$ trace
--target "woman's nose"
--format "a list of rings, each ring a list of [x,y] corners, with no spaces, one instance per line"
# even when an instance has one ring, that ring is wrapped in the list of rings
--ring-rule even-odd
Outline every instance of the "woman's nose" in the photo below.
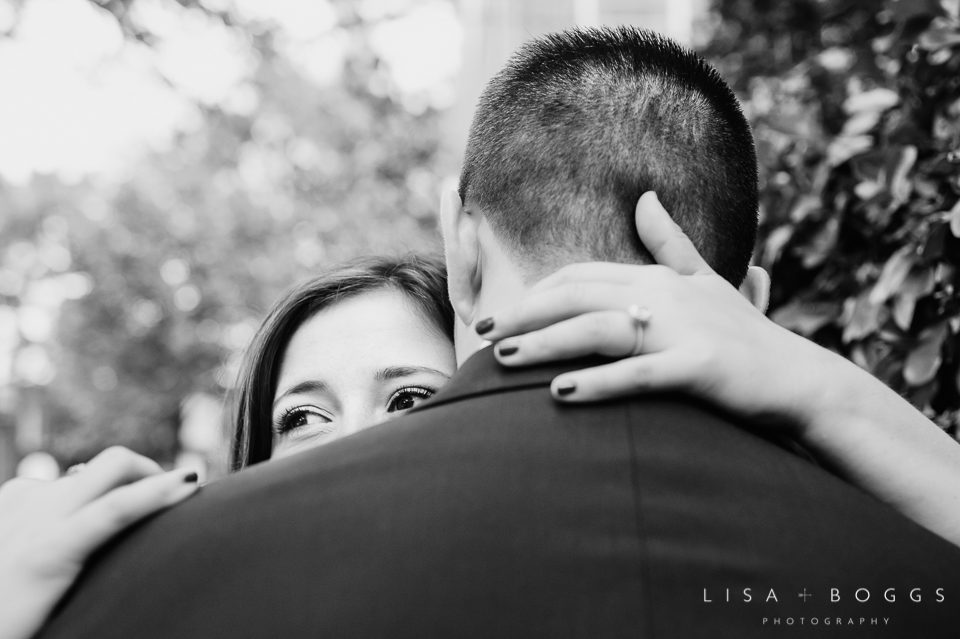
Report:
[[[363,410],[359,411],[351,411],[351,414],[345,416],[341,423],[341,431],[340,436],[347,436],[365,429],[378,423],[381,419],[374,410]]]

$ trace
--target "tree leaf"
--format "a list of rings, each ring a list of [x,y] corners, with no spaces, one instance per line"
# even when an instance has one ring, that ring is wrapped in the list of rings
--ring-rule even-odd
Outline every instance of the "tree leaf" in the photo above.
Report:
[[[903,22],[920,17],[932,17],[942,15],[944,11],[943,7],[935,0],[886,0],[883,5],[885,10],[890,12],[893,18],[898,22]]]
[[[878,182],[871,180],[866,180],[857,184],[854,189],[854,192],[858,198],[864,201],[870,200],[884,190],[884,185]]]
[[[912,321],[917,300],[915,296],[900,294],[895,297],[892,313],[893,318],[898,327],[905,331],[909,330]]]
[[[858,365],[874,374],[879,370],[883,370],[886,377],[889,377],[889,371],[893,350],[889,344],[881,338],[869,338],[861,341],[854,345],[851,354]],[[902,357],[901,361],[896,364],[896,375],[899,375],[902,364]]]
[[[936,282],[936,275],[934,269],[929,267],[913,269],[902,285],[901,292],[913,295],[918,299],[930,294],[934,290]]]
[[[917,148],[911,145],[907,145],[903,149],[896,167],[891,177],[890,190],[895,202],[894,206],[898,206],[907,201],[912,190],[912,186],[907,176],[915,164],[918,155]]]
[[[833,250],[836,244],[839,235],[840,225],[837,217],[832,217],[827,220],[805,248],[802,254],[802,263],[805,269],[815,268],[824,262]]]
[[[960,199],[958,199],[957,203],[954,205],[949,214],[950,230],[954,236],[960,238]]]
[[[893,318],[898,327],[905,331],[909,330],[917,300],[931,293],[935,286],[935,274],[932,268],[914,268],[906,279],[895,296],[893,308]]]
[[[851,351],[850,358],[856,365],[865,370],[870,371],[872,370],[872,366],[871,362],[868,358],[867,353],[862,344],[856,344]]]
[[[918,346],[911,351],[906,360],[903,371],[904,380],[911,386],[920,386],[929,382],[934,378],[942,362],[942,345],[948,333],[947,325],[944,323],[931,330]]]
[[[897,251],[887,260],[879,277],[869,296],[870,302],[874,304],[881,304],[891,297],[903,283],[916,261],[916,252],[913,246],[909,245],[903,247]]]
[[[931,225],[931,227],[924,242],[921,252],[922,259],[927,260],[940,260],[945,256],[948,224],[944,222],[939,222]]]
[[[763,252],[762,263],[763,268],[770,270],[779,257],[783,250],[794,234],[795,228],[792,224],[785,224],[772,231],[767,238]]]
[[[865,134],[872,130],[879,122],[881,117],[881,111],[877,110],[869,110],[855,113],[845,122],[842,131],[842,135],[849,136],[856,136]]]
[[[955,29],[945,26],[930,28],[919,36],[918,43],[921,48],[928,51],[936,51],[946,47],[950,47],[955,45],[960,44],[960,34],[956,33]]]
[[[868,293],[862,293],[858,298],[847,300],[844,316],[850,316],[841,339],[846,343],[861,339],[875,332],[880,325],[881,313],[884,309],[882,305],[871,303]]]
[[[876,88],[850,96],[843,104],[844,111],[851,115],[870,111],[881,112],[893,107],[898,104],[900,100],[899,96],[895,91],[884,88]]]
[[[861,135],[857,136],[845,136],[836,138],[827,148],[827,158],[830,166],[839,166],[851,158],[868,150],[873,146],[873,138],[869,135]]]
[[[798,223],[805,219],[811,214],[821,208],[821,198],[816,195],[803,195],[797,202],[791,210],[790,218],[793,223]]]
[[[903,397],[920,410],[927,418],[932,420],[936,414],[931,405],[933,398],[940,387],[935,377],[926,383],[918,386],[908,387],[903,394]]]
[[[823,326],[836,319],[840,314],[840,304],[836,302],[804,302],[800,300],[794,300],[788,304],[776,310],[771,316],[771,320],[783,327],[806,336],[812,335]]]

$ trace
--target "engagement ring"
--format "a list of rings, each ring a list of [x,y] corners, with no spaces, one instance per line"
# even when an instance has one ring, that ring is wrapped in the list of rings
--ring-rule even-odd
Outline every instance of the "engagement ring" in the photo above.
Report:
[[[639,355],[642,347],[643,335],[642,331],[645,329],[652,317],[652,311],[648,308],[633,304],[626,309],[626,314],[630,317],[633,322],[636,333],[635,338],[635,343],[630,355],[635,356]]]
[[[86,466],[86,463],[79,463],[69,467],[65,472],[65,476],[71,476],[83,471]]]

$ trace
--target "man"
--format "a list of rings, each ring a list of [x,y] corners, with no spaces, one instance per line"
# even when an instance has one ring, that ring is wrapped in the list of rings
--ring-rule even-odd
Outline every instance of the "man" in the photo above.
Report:
[[[696,57],[646,31],[569,31],[528,45],[489,85],[478,108],[462,174],[460,203],[448,198],[442,214],[452,299],[459,318],[457,344],[463,367],[435,399],[407,417],[295,457],[266,464],[206,487],[200,494],[119,541],[96,563],[48,627],[44,637],[356,636],[449,637],[733,637],[772,636],[782,630],[804,636],[826,625],[842,636],[951,636],[958,620],[960,551],[848,485],[717,413],[681,397],[664,396],[566,407],[553,402],[546,388],[557,373],[585,363],[507,371],[497,366],[490,348],[478,350],[484,317],[522,297],[532,283],[563,264],[588,259],[644,262],[644,250],[631,239],[634,204],[642,192],[655,189],[716,270],[736,284],[745,276],[756,225],[756,165],[749,129],[723,81]]]

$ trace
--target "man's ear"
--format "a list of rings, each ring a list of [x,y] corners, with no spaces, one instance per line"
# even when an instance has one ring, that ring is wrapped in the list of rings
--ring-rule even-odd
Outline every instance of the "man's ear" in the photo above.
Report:
[[[475,320],[476,306],[480,291],[482,267],[478,231],[480,214],[465,211],[457,192],[451,189],[442,194],[440,214],[447,268],[448,290],[452,304],[457,315],[465,326],[471,326]]]
[[[745,297],[759,310],[765,314],[769,303],[771,281],[769,276],[763,268],[756,266],[750,266],[744,280],[739,289],[741,293]]]

